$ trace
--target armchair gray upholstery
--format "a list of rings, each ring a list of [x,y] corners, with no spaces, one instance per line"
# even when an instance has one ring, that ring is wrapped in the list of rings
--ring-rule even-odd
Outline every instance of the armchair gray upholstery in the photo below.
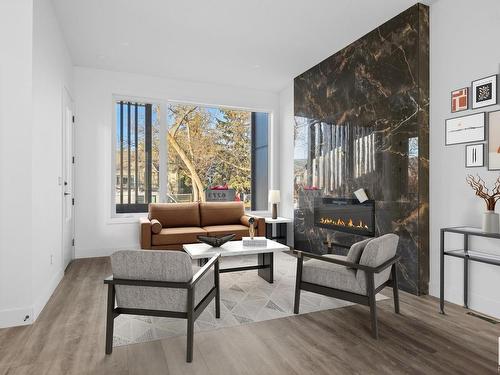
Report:
[[[367,284],[365,271],[347,266],[323,261],[315,259],[311,259],[303,263],[302,279],[303,281],[328,287],[347,291],[358,294],[367,295]],[[387,234],[380,237],[366,240],[353,244],[348,252],[347,256],[333,255],[328,254],[323,256],[324,258],[335,259],[347,262],[356,263],[370,267],[377,267],[395,256],[399,239],[397,235],[393,234]],[[375,289],[388,281],[391,273],[391,268],[388,268],[374,275],[375,281]]]
[[[399,240],[398,236],[394,234],[387,234],[373,239],[366,244],[359,261],[359,265],[364,265],[370,267],[378,267],[391,258],[395,257]],[[376,288],[385,283],[389,280],[391,273],[391,268],[389,267],[382,271],[374,274],[374,283]],[[366,272],[362,270],[358,270],[356,276],[357,281],[361,285],[366,286]]]
[[[175,282],[188,282],[200,268],[192,265],[192,261],[188,254],[176,251],[139,251],[126,250],[115,252],[111,257],[113,277],[120,279],[147,280]],[[116,298],[117,306],[123,308],[129,308],[183,312],[187,312],[187,289],[138,286],[116,285]],[[205,273],[198,283],[195,292],[195,306],[210,292],[215,285],[213,268]]]
[[[294,313],[299,313],[300,297],[300,291],[304,290],[354,302],[369,306],[372,320],[372,335],[378,339],[378,332],[376,316],[376,301],[375,296],[387,285],[391,285],[393,289],[395,311],[399,314],[399,301],[397,279],[397,262],[399,258],[396,254],[399,238],[396,234],[387,234],[380,237],[359,242],[352,245],[347,256],[333,255],[320,255],[294,250],[294,253],[298,255],[297,266],[297,274],[294,309]],[[303,258],[311,258],[305,262]]]
[[[192,362],[193,352],[194,322],[211,301],[215,299],[215,317],[220,318],[219,261],[220,254],[215,255],[202,267],[193,267],[191,259],[188,254],[176,251],[157,251],[125,250],[116,252],[111,257],[112,276],[104,280],[108,287],[107,319],[106,328],[106,354],[112,354],[112,346],[114,319],[121,314],[144,315],[187,319],[187,362]]]

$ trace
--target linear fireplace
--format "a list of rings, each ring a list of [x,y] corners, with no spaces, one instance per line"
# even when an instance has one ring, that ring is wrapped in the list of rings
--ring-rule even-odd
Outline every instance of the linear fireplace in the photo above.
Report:
[[[356,199],[322,197],[314,199],[314,223],[316,226],[335,230],[350,233],[367,236],[375,236],[375,201],[369,200],[361,203]]]

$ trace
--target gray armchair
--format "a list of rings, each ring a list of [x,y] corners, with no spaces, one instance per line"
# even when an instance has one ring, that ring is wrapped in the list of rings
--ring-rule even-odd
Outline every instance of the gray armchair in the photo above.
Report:
[[[399,301],[397,275],[397,263],[399,258],[396,254],[399,237],[394,234],[387,234],[380,237],[359,242],[351,246],[347,256],[331,255],[318,255],[296,250],[293,252],[298,256],[297,265],[297,272],[294,309],[295,314],[299,314],[300,296],[300,291],[305,290],[340,299],[362,304],[370,307],[372,334],[374,338],[378,338],[377,316],[376,309],[376,296],[385,286],[392,285],[393,291],[395,312],[399,314]],[[312,258],[305,262],[304,258]]]
[[[192,266],[192,261],[188,254],[176,251],[163,251],[126,250],[115,252],[111,257],[111,263],[113,275],[103,282],[108,285],[107,317],[106,332],[106,354],[112,354],[112,346],[114,323],[114,319],[121,314],[141,315],[180,318],[187,319],[187,362],[192,362],[193,350],[194,322],[210,302],[215,298],[216,319],[220,317],[219,264],[219,255],[214,256],[201,268]]]

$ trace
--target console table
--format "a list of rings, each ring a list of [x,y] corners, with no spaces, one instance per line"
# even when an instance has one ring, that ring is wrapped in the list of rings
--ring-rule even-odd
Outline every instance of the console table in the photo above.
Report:
[[[461,227],[456,227],[442,228],[440,234],[440,312],[444,315],[444,256],[450,256],[460,258],[464,260],[464,278],[463,282],[464,294],[464,307],[468,309],[468,296],[469,262],[472,261],[500,266],[500,254],[499,256],[469,249],[469,237],[473,236],[500,239],[500,234],[496,233],[487,233],[478,228],[463,226]],[[445,250],[445,233],[453,233],[463,235],[463,249],[451,250]]]

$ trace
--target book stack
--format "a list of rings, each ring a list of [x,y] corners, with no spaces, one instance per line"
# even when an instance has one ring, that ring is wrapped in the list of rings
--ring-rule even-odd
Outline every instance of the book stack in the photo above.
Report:
[[[267,246],[267,241],[266,237],[253,237],[253,239],[250,237],[243,237],[242,240],[243,246],[251,247],[255,247],[255,246],[259,247],[263,247]]]

